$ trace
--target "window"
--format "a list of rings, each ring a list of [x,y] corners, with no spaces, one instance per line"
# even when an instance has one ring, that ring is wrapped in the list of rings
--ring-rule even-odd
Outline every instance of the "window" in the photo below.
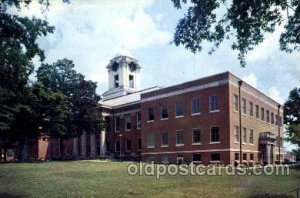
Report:
[[[116,141],[115,144],[115,151],[120,151],[120,141]]]
[[[169,164],[169,159],[168,155],[163,155],[161,158],[161,163],[165,164]]]
[[[154,148],[155,146],[155,137],[153,133],[149,133],[148,135],[147,133],[147,147],[150,148]]]
[[[239,153],[235,153],[235,160],[239,160]]]
[[[131,129],[131,116],[132,115],[128,114],[126,115],[125,116],[125,130],[128,131]]]
[[[120,131],[120,117],[115,117],[115,131],[118,132]]]
[[[213,153],[215,154],[211,154],[211,161],[220,161],[220,154],[218,153]]]
[[[168,107],[166,106],[162,106],[161,111],[161,118],[163,119],[167,119],[168,117]]]
[[[163,132],[162,134],[161,132],[161,145],[163,146],[167,146],[168,144],[168,133],[167,132]]]
[[[141,127],[141,112],[137,112],[136,117],[137,115],[137,129],[140,129]]]
[[[256,105],[256,118],[259,119],[259,107],[260,106]]]
[[[201,162],[201,154],[199,153],[194,153],[193,156],[193,162]]]
[[[183,131],[177,131],[176,134],[176,145],[183,145],[184,143],[184,138]]]
[[[148,111],[148,121],[153,121],[154,119],[154,112],[153,108],[149,108]]]
[[[234,126],[234,142],[238,143],[240,138],[239,129],[239,127],[238,126]]]
[[[120,76],[116,75],[114,77],[114,82],[115,88],[119,87],[119,77]]]
[[[130,88],[134,88],[134,76],[133,75],[129,75],[129,86]]]
[[[211,138],[211,142],[219,142],[220,141],[219,138],[219,127],[211,127],[211,135],[210,133]]]
[[[281,128],[282,124],[282,118],[283,117],[279,116],[279,125]]]
[[[264,108],[261,108],[261,120],[263,120],[264,122],[265,118],[265,113],[264,115],[265,111]]]
[[[138,138],[137,143],[137,150],[141,150],[142,148],[142,143],[141,138]]]
[[[270,123],[270,114],[269,110],[266,110],[266,119],[267,123]]]
[[[242,112],[243,114],[247,114],[246,101],[246,99],[242,98]]]
[[[250,160],[252,160],[253,162],[254,158],[254,156],[251,152],[250,156]]]
[[[233,97],[233,101],[234,111],[238,111],[238,95],[234,94]]]
[[[200,113],[200,100],[198,99],[193,99],[192,101],[192,105],[191,114],[195,114]]]
[[[253,103],[251,102],[249,102],[249,114],[252,118],[253,116]]]
[[[271,124],[274,124],[274,113],[272,111],[271,116]]]
[[[243,127],[243,143],[247,143],[247,129]]]
[[[218,96],[216,95],[212,95],[214,96],[210,96],[210,102],[209,100],[210,107],[210,111],[215,111],[219,109],[218,104]]]
[[[247,160],[247,154],[245,153],[243,153],[243,160]]]
[[[252,144],[253,144],[253,141],[254,133],[253,129],[250,129],[249,139],[249,143]]]
[[[197,144],[197,143],[201,143],[201,141],[200,130],[198,129],[194,129],[193,132],[193,139],[192,143]]]
[[[129,151],[131,150],[131,140],[126,140],[126,150]]]
[[[184,111],[183,102],[181,101],[177,102],[176,101],[175,108],[175,115],[176,117],[181,116],[183,116]]]

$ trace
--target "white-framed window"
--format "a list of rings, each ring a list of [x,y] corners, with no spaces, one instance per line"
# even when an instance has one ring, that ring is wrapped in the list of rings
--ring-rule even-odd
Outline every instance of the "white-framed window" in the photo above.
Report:
[[[148,121],[154,121],[154,109],[153,108],[149,108],[148,111]]]
[[[210,138],[211,142],[220,142],[219,133],[219,127],[217,126],[213,126],[212,128],[211,126],[210,133]]]
[[[200,144],[201,142],[201,134],[199,129],[193,129],[193,136],[192,143],[195,144]]]
[[[142,148],[142,142],[141,138],[138,138],[137,141],[137,150],[141,150]]]
[[[176,145],[183,145],[184,143],[184,135],[182,130],[178,130],[177,132],[176,130]]]
[[[183,116],[184,112],[184,105],[183,101],[178,101],[177,103],[176,101],[175,108],[175,117]]]
[[[134,88],[134,76],[133,75],[129,75],[129,86],[130,88]]]
[[[253,153],[250,153],[250,160],[253,161],[254,160],[254,156]]]
[[[130,131],[131,129],[131,114],[126,114],[125,117],[125,129],[126,131]]]
[[[238,111],[238,95],[234,94],[233,97],[233,109],[234,111]]]
[[[254,133],[253,129],[250,129],[249,139],[249,143],[252,144],[253,144],[254,140]]]
[[[200,112],[200,99],[194,99],[192,100],[191,109],[191,114],[199,114]]]
[[[137,112],[136,114],[137,118],[137,129],[140,129],[141,127],[141,112]]]
[[[168,117],[168,107],[165,105],[164,104],[161,108],[161,119],[167,119]]]
[[[253,102],[249,102],[249,114],[252,118],[254,116],[253,109]]]
[[[126,151],[131,151],[131,140],[126,140]]]
[[[242,129],[244,130],[242,130],[243,132],[243,143],[247,143],[247,130],[244,126]]]
[[[114,84],[115,88],[119,87],[119,75],[115,75],[114,78]]]
[[[239,127],[240,126],[234,126],[234,141],[235,143],[239,143],[240,138]]]
[[[243,153],[243,160],[247,160],[247,153]]]
[[[168,146],[168,133],[166,132],[162,132],[161,135],[161,146]]]
[[[120,118],[121,117],[117,116],[115,118],[115,132],[119,132],[120,130]]]
[[[150,148],[154,148],[155,146],[155,137],[153,133],[148,133],[147,136],[147,147]]]
[[[247,112],[246,99],[244,98],[242,98],[242,112],[243,114],[247,114]]]
[[[220,153],[212,153],[211,156],[211,161],[220,161]]]
[[[211,97],[210,95],[209,103],[210,107],[210,111],[215,111],[219,110],[219,105],[218,96],[216,95],[212,95]]]
[[[199,153],[193,153],[193,162],[201,162],[202,161],[201,158],[201,154]]]

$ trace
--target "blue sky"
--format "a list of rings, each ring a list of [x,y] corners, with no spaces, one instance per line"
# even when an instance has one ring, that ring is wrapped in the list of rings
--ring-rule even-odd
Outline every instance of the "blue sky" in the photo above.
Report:
[[[46,62],[52,63],[58,59],[67,58],[72,59],[76,65],[76,70],[84,74],[86,78],[98,82],[98,93],[100,94],[107,90],[108,84],[106,66],[111,58],[118,54],[129,55],[138,60],[142,68],[141,87],[145,88],[153,86],[167,86],[225,71],[231,72],[282,104],[287,99],[289,91],[300,84],[300,52],[291,54],[279,51],[278,37],[282,31],[281,27],[273,35],[266,35],[266,40],[247,55],[247,68],[241,68],[236,58],[238,54],[230,49],[230,41],[225,42],[213,55],[207,55],[210,44],[206,44],[202,53],[193,54],[182,47],[177,47],[171,43],[177,22],[184,14],[185,10],[176,10],[170,0],[117,0],[87,1],[71,0],[71,4],[64,4],[57,0],[49,8],[45,15],[40,15],[40,6],[34,2],[28,10],[21,11],[25,15],[34,15],[45,18],[56,28],[54,34],[39,39],[39,44],[45,51],[47,57]]]

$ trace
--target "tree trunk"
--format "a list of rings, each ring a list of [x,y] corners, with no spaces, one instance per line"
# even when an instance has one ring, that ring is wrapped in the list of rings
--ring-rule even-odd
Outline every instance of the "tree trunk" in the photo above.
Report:
[[[5,146],[3,149],[4,154],[3,152],[3,158],[4,162],[7,162],[7,148]]]
[[[60,156],[63,161],[64,159],[64,144],[63,140],[65,139],[61,138],[60,139],[60,152],[61,156]]]
[[[26,149],[27,144],[26,139],[25,137],[21,137],[19,141],[19,162],[24,162],[27,158],[27,147]]]

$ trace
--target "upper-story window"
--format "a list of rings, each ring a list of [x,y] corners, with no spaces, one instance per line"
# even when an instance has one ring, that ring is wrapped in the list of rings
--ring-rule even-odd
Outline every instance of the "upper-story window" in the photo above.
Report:
[[[167,119],[168,117],[168,107],[165,105],[163,105],[161,109],[161,119]]]
[[[167,132],[163,132],[162,134],[161,132],[161,145],[163,146],[167,146],[168,144],[168,133]]]
[[[263,107],[261,109],[261,120],[263,120],[264,122],[265,118],[265,111]]]
[[[181,116],[183,116],[184,112],[184,105],[183,101],[178,101],[177,103],[176,101],[175,108],[175,115],[176,117]]]
[[[141,112],[137,112],[136,117],[137,115],[137,129],[140,129],[141,127]]]
[[[176,145],[183,145],[184,143],[184,135],[182,130],[178,130],[180,131],[176,131]]]
[[[272,111],[271,116],[271,124],[274,124],[274,113]]]
[[[150,148],[154,148],[155,146],[155,137],[153,133],[148,133],[147,136],[147,147]]]
[[[191,109],[191,114],[195,114],[200,113],[200,99],[194,99],[192,100]]]
[[[129,86],[130,88],[134,88],[134,76],[133,75],[129,75]]]
[[[247,143],[247,130],[244,126],[243,129],[243,143]]]
[[[266,110],[266,120],[269,124],[270,122],[270,114],[269,110]]]
[[[148,111],[148,121],[153,121],[154,119],[154,112],[153,108],[149,108]]]
[[[260,106],[256,105],[256,118],[259,119],[259,107]]]
[[[197,144],[201,143],[201,139],[200,130],[198,129],[194,129],[193,132],[193,137],[192,142],[193,144]]]
[[[252,144],[253,144],[254,140],[254,133],[253,129],[250,129],[249,139],[249,143]]]
[[[252,118],[253,116],[253,103],[251,102],[249,102],[249,114]]]
[[[116,116],[118,117],[115,117],[115,131],[118,132],[120,131],[120,117]]]
[[[131,129],[131,115],[130,114],[126,114],[125,117],[125,130],[128,131]]]
[[[218,97],[217,95],[212,95],[214,96],[210,96],[209,105],[210,103],[210,111],[214,111],[219,110]]]
[[[210,136],[211,142],[219,142],[220,141],[219,136],[219,127],[214,126],[216,127],[211,127]]]
[[[233,97],[233,105],[234,111],[238,111],[238,95],[234,94]]]
[[[115,88],[119,87],[119,75],[115,75],[114,78],[114,82]]]
[[[240,134],[239,131],[239,127],[238,126],[234,126],[234,142],[237,143],[238,143],[240,139],[240,135],[239,137]]]
[[[246,100],[247,99],[242,98],[242,112],[243,114],[247,114]]]

